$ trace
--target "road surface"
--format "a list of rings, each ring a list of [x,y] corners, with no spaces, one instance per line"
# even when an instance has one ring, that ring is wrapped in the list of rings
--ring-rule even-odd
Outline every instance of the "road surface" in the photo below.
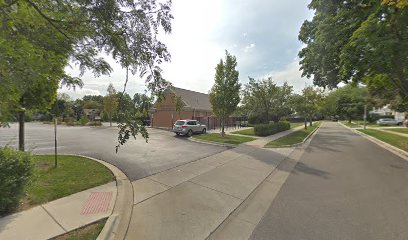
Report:
[[[172,133],[167,131],[155,129],[149,129],[150,136],[147,144],[142,137],[138,137],[136,141],[132,139],[126,144],[120,148],[118,153],[115,153],[115,147],[117,144],[118,131],[116,127],[76,127],[58,126],[58,152],[61,154],[79,154],[103,160],[111,163],[118,167],[128,176],[131,181],[139,179],[168,169],[189,162],[226,150],[226,148],[222,147],[188,141],[186,137],[177,137]],[[26,149],[37,154],[54,153],[54,132],[53,125],[49,125],[40,123],[26,123]],[[18,140],[18,124],[11,124],[11,128],[0,128],[0,146],[8,145],[17,146]]]
[[[408,239],[408,162],[349,130],[337,123],[325,123],[319,130],[299,162],[288,178],[263,218],[252,234],[251,239],[256,240],[270,239],[279,240],[341,240],[353,239],[360,240],[381,240]]]

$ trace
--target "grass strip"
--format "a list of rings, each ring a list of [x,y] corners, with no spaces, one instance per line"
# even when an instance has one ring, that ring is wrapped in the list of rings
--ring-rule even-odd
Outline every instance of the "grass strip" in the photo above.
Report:
[[[315,123],[314,125],[310,127],[310,126],[306,129],[302,129],[272,141],[267,144],[266,143],[266,147],[271,146],[283,146],[297,144],[303,142],[304,139],[321,124],[319,123]]]
[[[236,134],[251,136],[255,136],[254,128],[250,128],[248,129],[237,131],[231,133]]]
[[[235,144],[239,144],[255,140],[255,138],[248,137],[242,136],[232,135],[228,135],[226,134],[223,138],[220,133],[209,133],[211,134],[206,134],[193,136],[193,138],[201,140],[219,143]]]
[[[382,141],[392,145],[402,150],[407,151],[408,151],[408,137],[405,137],[390,133],[381,131],[379,130],[367,129],[365,130],[361,129],[359,131],[376,138]]]
[[[387,129],[387,131],[390,131],[399,133],[408,134],[408,128],[389,128],[391,129]]]
[[[232,132],[233,134],[237,134],[251,136],[255,136],[254,128],[250,128],[248,129]],[[297,122],[295,123],[290,123],[290,128],[294,128],[304,125],[304,123],[302,122]]]
[[[54,240],[93,240],[97,239],[98,236],[102,230],[106,222],[106,219],[102,221],[98,222],[79,229],[73,231],[53,239]]]
[[[30,207],[48,202],[57,199],[94,187],[113,181],[114,177],[107,167],[97,162],[86,158],[75,156],[58,156],[58,164],[57,168],[54,168],[54,156],[48,155],[38,155],[33,157],[33,162],[35,166],[32,181],[26,188],[26,193],[27,197],[22,201],[25,209]]]

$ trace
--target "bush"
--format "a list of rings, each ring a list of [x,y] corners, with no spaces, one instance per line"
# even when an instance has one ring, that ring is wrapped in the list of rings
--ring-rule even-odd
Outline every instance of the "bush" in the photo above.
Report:
[[[81,125],[85,126],[88,122],[88,118],[85,116],[81,116],[80,120],[79,120]]]
[[[24,152],[20,152],[11,148],[6,146],[7,147],[0,148],[0,212],[0,216],[5,214],[9,212],[18,206],[20,200],[23,195],[25,186],[28,183],[33,171],[33,166],[31,162],[31,154]]]
[[[268,124],[259,124],[254,126],[254,131],[256,136],[267,136],[280,132],[290,129],[290,123],[285,121],[283,122],[274,123]]]

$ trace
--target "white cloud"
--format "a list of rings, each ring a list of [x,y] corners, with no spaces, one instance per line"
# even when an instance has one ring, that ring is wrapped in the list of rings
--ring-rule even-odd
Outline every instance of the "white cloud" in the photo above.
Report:
[[[312,84],[312,80],[305,77],[302,77],[301,74],[300,67],[298,59],[297,59],[287,65],[283,70],[276,71],[272,71],[270,75],[274,81],[280,85],[286,82],[294,87],[294,91],[299,93],[305,86],[308,86]]]
[[[65,93],[69,94],[72,99],[76,99],[81,98],[86,95],[101,95],[101,92],[98,90],[93,89],[89,88],[84,88],[86,87],[79,89],[81,88],[72,89],[68,89],[64,87],[58,90],[59,93]]]
[[[189,1],[173,0],[172,13],[174,17],[172,24],[172,34],[166,35],[161,33],[158,38],[166,44],[172,57],[171,62],[162,64],[164,77],[176,86],[205,93],[209,91],[214,82],[215,68],[226,50],[237,57],[240,80],[245,83],[248,76],[263,76],[272,72],[276,80],[285,79],[289,82],[293,82],[296,88],[304,88],[304,82],[293,60],[301,44],[297,38],[300,26],[305,19],[311,17],[312,13],[307,9],[307,5],[310,0],[289,0],[285,1],[271,0],[247,0],[243,1],[225,0]],[[110,76],[103,76],[96,78],[90,73],[86,73],[83,77],[85,90],[70,91],[64,90],[74,98],[89,93],[88,90],[95,90],[104,95],[108,86],[111,82],[117,90],[122,90],[125,79],[125,72],[113,59],[108,59],[114,70]],[[127,87],[128,92],[131,96],[136,92],[142,92],[146,89],[144,80],[132,75]],[[80,72],[75,69],[67,69],[67,72],[77,76]]]
[[[252,43],[244,47],[244,52],[248,52],[253,48],[255,47],[255,44]]]

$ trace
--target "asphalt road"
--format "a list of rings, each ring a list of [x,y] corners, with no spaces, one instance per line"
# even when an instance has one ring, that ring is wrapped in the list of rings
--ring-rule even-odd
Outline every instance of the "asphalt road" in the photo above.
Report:
[[[118,167],[133,181],[168,169],[189,162],[226,150],[224,147],[215,146],[188,141],[186,137],[177,137],[172,133],[167,131],[155,129],[149,129],[150,137],[147,144],[141,136],[135,140],[131,140],[125,145],[120,148],[116,155],[115,148],[117,144],[117,128],[113,127],[76,127],[58,126],[58,152],[61,154],[79,154],[103,160],[113,164]],[[40,123],[26,123],[26,149],[36,154],[54,153],[54,132],[53,125],[48,125]],[[11,128],[0,128],[0,146],[8,145],[17,146],[18,140],[18,124],[11,124]]]
[[[304,154],[272,203],[269,209],[253,233],[250,239],[302,240],[306,239],[315,240],[330,239],[383,240],[408,239],[408,162],[382,148],[336,123],[326,123],[319,130]]]

